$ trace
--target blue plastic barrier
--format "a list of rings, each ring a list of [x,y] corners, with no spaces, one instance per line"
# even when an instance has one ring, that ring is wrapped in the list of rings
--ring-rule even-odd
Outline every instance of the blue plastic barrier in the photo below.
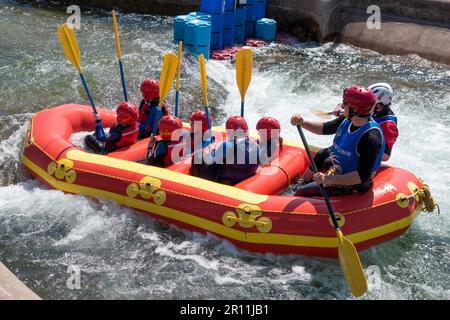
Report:
[[[235,27],[234,38],[234,42],[237,44],[244,44],[245,36],[245,26],[237,26]]]
[[[247,38],[251,38],[255,36],[255,22],[253,21],[247,21],[245,25],[245,37]]]
[[[236,13],[234,12],[225,12],[223,18],[224,16],[224,21],[223,25],[224,29],[234,29],[234,28],[236,24]]]
[[[236,5],[237,1],[235,0],[225,0],[225,12],[235,11],[236,7]]]
[[[210,44],[211,23],[207,21],[197,19],[193,19],[186,23],[185,32],[184,42],[186,45],[199,46],[204,46]]]
[[[215,50],[219,50],[223,48],[223,32],[222,30],[219,32],[212,32],[211,34],[211,38],[210,45],[211,51]]]
[[[211,28],[212,32],[222,32],[222,31],[224,28],[224,15],[220,14],[221,15],[211,15]]]
[[[252,4],[250,4],[248,3],[246,7],[246,22],[251,21],[255,22],[256,20],[256,3]]]
[[[173,34],[173,38],[174,42],[184,41],[185,27],[186,23],[191,20],[193,19],[193,17],[188,15],[179,15],[174,18]]]
[[[240,7],[238,7],[236,8],[235,19],[236,22],[235,23],[236,26],[243,26],[245,25],[246,15],[246,7],[244,6]]]
[[[211,14],[223,14],[225,10],[225,0],[201,0],[200,5],[200,11],[203,12]]]
[[[192,13],[188,13],[188,16],[192,17],[193,19],[197,19],[211,22],[211,15],[206,13],[200,12],[190,12]]]
[[[210,49],[211,31],[211,22],[197,19],[194,19],[187,22],[185,27],[185,31],[184,44],[189,51],[193,54],[199,56],[202,52],[208,60],[209,56]]]
[[[255,31],[256,37],[265,41],[275,41],[276,39],[276,34],[277,24],[275,20],[271,19],[264,18],[259,20],[256,23],[256,29]]]
[[[256,4],[256,13],[255,11],[256,16],[256,20],[258,20],[266,17],[267,0],[258,0],[258,1]]]
[[[235,26],[236,22],[235,21],[236,13],[233,11],[226,11],[224,14],[224,20],[223,41],[223,45],[225,46],[229,46],[233,45],[234,41],[235,34]]]
[[[233,29],[224,29],[223,34],[223,46],[231,46],[234,44],[235,40],[235,28],[231,28]]]

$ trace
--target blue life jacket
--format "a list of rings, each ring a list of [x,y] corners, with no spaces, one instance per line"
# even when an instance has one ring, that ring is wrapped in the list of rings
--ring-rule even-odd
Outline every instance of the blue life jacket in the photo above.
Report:
[[[359,141],[365,133],[371,130],[379,130],[382,138],[382,146],[378,154],[372,170],[373,174],[380,168],[385,145],[382,131],[379,125],[372,119],[362,127],[353,132],[350,132],[351,122],[349,119],[345,119],[339,127],[336,133],[331,150],[331,158],[334,166],[341,175],[356,171],[357,171],[359,163],[360,157],[357,150]]]
[[[254,175],[259,167],[260,161],[259,156],[260,152],[258,144],[248,138],[243,138],[241,139],[235,139],[231,141],[224,142],[219,148],[216,153],[216,163],[220,166],[219,171],[219,181],[222,179],[230,180],[234,183],[240,182]]]

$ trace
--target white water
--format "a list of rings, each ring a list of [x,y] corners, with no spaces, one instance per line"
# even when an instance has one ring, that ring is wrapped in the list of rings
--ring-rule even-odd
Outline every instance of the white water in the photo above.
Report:
[[[260,255],[242,251],[212,236],[203,236],[171,227],[111,202],[100,201],[50,190],[26,176],[20,164],[21,148],[32,112],[65,102],[87,103],[75,73],[65,62],[56,42],[49,39],[47,54],[35,56],[30,66],[25,64],[20,56],[0,70],[4,86],[0,85],[0,99],[6,103],[0,114],[0,259],[43,298],[212,299],[351,299],[337,261],[292,256]],[[380,81],[392,82],[397,94],[394,108],[399,117],[400,138],[394,149],[391,164],[409,169],[430,184],[434,196],[441,207],[441,215],[421,214],[406,235],[360,254],[364,267],[375,265],[382,269],[380,286],[371,285],[367,299],[449,299],[450,226],[448,193],[450,181],[450,93],[450,68],[429,63],[414,56],[404,58],[386,57],[371,52],[327,44],[319,46],[301,44],[297,49],[274,45],[255,51],[254,77],[246,98],[246,118],[252,128],[261,116],[273,116],[281,121],[283,137],[297,139],[296,129],[289,125],[289,117],[297,111],[313,119],[312,109],[331,110],[339,101],[343,87],[352,83],[368,84]],[[146,16],[127,15],[122,43],[129,90],[133,101],[138,101],[138,86],[143,74],[157,77],[162,56],[170,47],[170,26],[167,21]],[[113,53],[114,47],[107,14],[91,14],[85,17],[85,29],[80,35],[86,74],[98,105],[114,106],[120,98],[120,85]],[[229,62],[209,61],[207,65],[209,93],[212,111],[216,124],[223,124],[227,116],[240,113],[240,97],[235,84],[234,65]],[[197,64],[193,58],[186,58],[183,68],[182,114],[184,118],[202,103]],[[35,22],[25,14],[18,16],[22,10],[43,15],[49,30],[58,24],[64,16],[55,12],[19,7],[15,10],[0,7],[0,20],[30,25]],[[69,290],[66,285],[68,266],[77,265],[82,271],[82,290]],[[331,143],[331,137],[320,137],[308,134],[311,144],[326,146]],[[32,88],[30,93],[24,94],[21,79],[26,79]],[[19,54],[30,54],[30,48],[20,48]],[[90,51],[86,49],[89,43],[96,43]],[[51,89],[59,82],[58,90]]]

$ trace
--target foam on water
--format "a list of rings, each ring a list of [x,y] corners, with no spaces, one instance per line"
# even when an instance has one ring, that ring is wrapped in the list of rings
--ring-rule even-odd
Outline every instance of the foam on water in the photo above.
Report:
[[[0,101],[4,101],[0,116],[0,258],[42,297],[49,299],[71,298],[186,299],[236,298],[244,299],[351,299],[338,261],[295,256],[263,255],[243,251],[213,236],[187,232],[164,224],[135,211],[104,200],[95,200],[48,189],[25,174],[20,164],[21,150],[31,114],[49,106],[72,102],[87,103],[75,71],[64,59],[56,39],[48,38],[48,30],[66,19],[62,13],[22,6],[11,0],[5,7],[0,0],[1,53],[0,62]],[[284,138],[299,139],[296,129],[289,125],[290,116],[297,111],[309,119],[322,120],[311,113],[313,109],[329,111],[340,101],[343,87],[352,83],[367,84],[382,81],[391,82],[397,92],[394,108],[399,117],[400,137],[389,164],[409,169],[429,183],[442,212],[441,216],[421,214],[408,233],[397,239],[360,254],[364,267],[377,266],[382,274],[369,273],[370,289],[366,299],[450,299],[449,260],[450,200],[447,196],[450,184],[450,93],[450,69],[415,57],[391,57],[342,45],[308,43],[291,47],[276,45],[256,49],[253,80],[246,96],[246,117],[251,127],[263,116],[273,116],[280,120]],[[140,100],[139,85],[143,77],[158,77],[163,54],[175,46],[171,43],[171,19],[142,15],[120,15],[123,58],[130,97],[136,103]],[[122,98],[111,30],[109,13],[83,13],[83,29],[78,33],[85,74],[97,105],[113,109]],[[235,79],[234,62],[207,61],[207,67],[210,107],[216,124],[223,124],[228,116],[240,114],[240,98]],[[182,73],[181,115],[185,121],[192,110],[203,107],[197,60],[186,55],[183,59]],[[68,266],[78,266],[82,273],[82,290],[69,290],[66,285]],[[322,137],[306,133],[311,145],[330,146],[332,137]],[[33,15],[40,15],[39,24],[47,27],[31,34],[14,31],[36,27]],[[71,138],[81,148],[85,133],[78,133]],[[173,91],[167,99],[174,102]],[[14,40],[13,34],[23,37]]]

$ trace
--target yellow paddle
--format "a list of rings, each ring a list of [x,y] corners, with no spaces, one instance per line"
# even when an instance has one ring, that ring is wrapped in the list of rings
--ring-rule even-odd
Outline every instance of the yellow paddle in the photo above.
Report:
[[[333,112],[326,112],[319,110],[312,110],[312,113],[319,117],[324,118],[330,118],[328,117],[333,116]]]
[[[116,15],[115,11],[113,9],[112,14],[114,29],[115,38],[117,53],[119,64],[120,73],[124,96],[126,102],[128,102],[128,97],[126,87],[125,79],[122,61],[121,58],[122,58],[121,53],[121,49],[119,37]]]
[[[77,70],[79,74],[85,90],[90,101],[91,106],[93,109],[94,114],[97,121],[100,121],[95,105],[89,90],[85,79],[82,72],[80,60],[80,51],[77,39],[76,38],[73,27],[69,23],[65,23],[58,28],[57,33],[60,42],[64,52],[69,61],[74,65]]]
[[[203,95],[203,99],[206,116],[208,128],[208,130],[211,130],[210,116],[209,113],[208,104],[207,87],[206,70],[205,59],[203,54],[202,53],[199,57],[199,64],[201,83]]]
[[[155,135],[157,130],[157,126],[159,118],[163,103],[171,89],[177,68],[178,64],[178,59],[176,55],[172,53],[168,53],[164,55],[163,65],[160,77],[160,97],[159,108],[155,122],[153,128],[153,135]]]
[[[253,62],[253,52],[250,48],[246,48],[238,51],[236,58],[236,78],[237,84],[239,88],[241,97],[241,116],[244,117],[244,108],[245,96],[249,86],[252,78]]]
[[[357,252],[352,242],[344,237],[338,223],[332,206],[326,191],[323,185],[319,185],[320,189],[324,198],[332,221],[336,232],[338,243],[338,251],[341,267],[353,296],[358,297],[362,296],[367,290],[367,283],[363,269]],[[314,170],[317,174],[318,171],[302,129],[299,124],[297,127],[309,159]]]
[[[175,116],[178,117],[179,107],[179,99],[180,79],[181,66],[182,58],[182,50],[183,44],[182,46],[182,41],[179,41],[178,48],[178,62],[177,73],[176,88],[175,107]]]
[[[166,53],[164,57],[162,70],[160,76],[160,90],[159,94],[160,98],[159,107],[154,121],[152,134],[147,148],[147,158],[149,162],[154,152],[153,147],[155,142],[154,137],[157,132],[157,128],[164,101],[171,89],[177,68],[178,64],[178,59],[176,55],[172,53]]]

